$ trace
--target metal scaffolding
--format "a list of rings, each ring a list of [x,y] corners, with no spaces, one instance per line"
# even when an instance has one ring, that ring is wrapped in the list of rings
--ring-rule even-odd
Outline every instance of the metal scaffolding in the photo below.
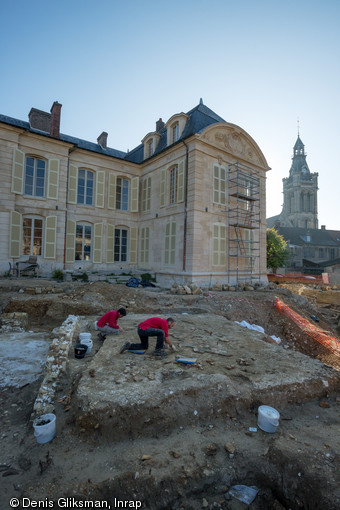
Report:
[[[261,245],[260,239],[261,207],[260,170],[256,170],[239,163],[228,164],[228,190],[229,198],[228,219],[228,283],[231,278],[236,279],[236,283],[244,281],[253,282],[260,279],[260,267]]]

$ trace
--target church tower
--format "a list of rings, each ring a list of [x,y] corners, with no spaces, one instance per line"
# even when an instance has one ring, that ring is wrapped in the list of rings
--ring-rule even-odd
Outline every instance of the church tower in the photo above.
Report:
[[[290,170],[289,177],[283,179],[283,190],[284,200],[282,212],[280,216],[280,224],[285,227],[318,228],[317,189],[318,191],[318,173],[311,173],[308,167],[304,145],[298,135],[293,151],[292,164]]]

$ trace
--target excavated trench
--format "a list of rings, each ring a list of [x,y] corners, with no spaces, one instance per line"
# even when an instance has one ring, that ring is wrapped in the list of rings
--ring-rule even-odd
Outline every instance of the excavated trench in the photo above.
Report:
[[[206,387],[202,392],[191,390],[177,394],[173,414],[179,417],[167,426],[158,421],[157,407],[146,406],[149,412],[143,414],[143,406],[137,406],[124,418],[129,429],[129,434],[114,434],[107,423],[97,428],[96,422],[86,423],[78,413],[77,398],[68,414],[58,415],[65,410],[57,403],[56,412],[62,424],[58,434],[67,433],[67,439],[59,437],[41,450],[55,459],[55,476],[47,470],[38,492],[42,498],[48,496],[55,500],[61,496],[56,481],[63,486],[63,497],[74,498],[78,501],[108,501],[112,508],[138,508],[137,501],[144,510],[194,510],[204,508],[212,509],[241,510],[249,507],[253,510],[321,510],[338,510],[340,503],[339,481],[334,462],[339,460],[338,450],[332,445],[332,461],[321,459],[325,445],[336,432],[339,424],[326,415],[322,423],[316,422],[313,395],[308,395],[306,402],[301,391],[294,399],[288,400],[282,410],[283,419],[276,434],[248,430],[257,425],[257,407],[261,400],[254,395],[249,399],[225,398],[216,413],[203,413],[211,394]],[[164,309],[164,305],[156,299],[148,309],[154,314],[182,316],[185,320],[187,313],[191,317],[214,313],[229,320],[246,320],[262,324],[268,336],[273,334],[281,338],[286,351],[293,350],[320,359],[328,354],[321,346],[316,346],[290,322],[281,318],[270,306],[262,306],[265,300],[246,304],[240,310],[235,299],[205,302],[187,299]],[[70,315],[95,316],[103,312],[103,304],[33,298],[13,299],[6,304],[5,312],[26,312],[29,318],[29,328],[48,331],[59,325]],[[71,391],[75,395],[85,370],[90,369],[89,360],[82,365],[72,359],[67,377],[59,386],[59,396]],[[63,440],[70,454],[79,457],[74,469],[84,472],[70,478],[58,471],[57,454],[62,455]],[[228,493],[233,485],[255,486],[258,490],[256,498],[247,505]],[[189,378],[191,368],[185,367],[179,377],[170,369],[163,379],[168,385],[173,379],[178,384]],[[315,404],[337,392],[338,383],[334,382],[317,392]],[[252,366],[239,366],[234,382],[247,381],[251,384]],[[104,456],[113,474],[98,475]],[[37,489],[28,484],[23,494],[36,499]],[[188,410],[193,404],[201,415],[198,421]],[[129,309],[145,312],[146,304],[137,304]],[[94,352],[101,353],[102,345],[94,339]],[[334,411],[339,404],[335,395],[330,407]],[[83,460],[91,449],[91,458],[87,466]],[[141,460],[142,454],[151,452],[149,459]],[[320,432],[328,427],[327,440]],[[233,445],[233,449],[227,450],[225,444]],[[71,469],[72,463],[66,463],[65,468]],[[267,298],[268,305],[273,302],[273,298]],[[314,440],[318,446],[316,453]]]

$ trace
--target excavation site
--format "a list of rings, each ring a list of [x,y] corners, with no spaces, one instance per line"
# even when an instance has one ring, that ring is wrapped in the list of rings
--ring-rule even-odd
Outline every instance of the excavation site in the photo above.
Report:
[[[209,290],[189,286],[175,286],[170,290],[154,287],[131,287],[106,281],[87,282],[77,281],[64,282],[34,278],[8,278],[0,280],[1,317],[0,350],[2,360],[0,372],[1,417],[0,508],[140,508],[144,510],[192,510],[205,509],[242,510],[338,510],[340,506],[340,341],[340,287],[321,284],[271,283],[265,286],[240,285],[223,291],[217,286]],[[137,326],[149,317],[173,318],[176,322],[169,335],[176,350],[165,349],[166,357],[154,357],[155,338],[149,338],[149,350],[119,353],[124,343],[138,343]],[[94,324],[105,312],[124,307],[128,314],[118,320],[123,330],[101,341]],[[49,441],[41,442],[43,426],[55,428]],[[85,336],[91,340],[84,352],[76,351]],[[262,414],[269,409],[275,414],[275,421]],[[53,417],[43,422],[41,416]]]

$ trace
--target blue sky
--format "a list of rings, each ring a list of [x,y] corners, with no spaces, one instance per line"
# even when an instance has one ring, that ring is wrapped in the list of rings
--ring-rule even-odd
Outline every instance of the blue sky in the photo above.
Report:
[[[26,121],[31,106],[49,112],[54,100],[62,103],[61,132],[95,142],[101,131],[108,131],[108,146],[125,151],[138,145],[146,134],[155,129],[155,122],[161,117],[165,122],[175,113],[186,112],[196,106],[201,98],[205,104],[226,120],[245,129],[259,145],[272,169],[267,175],[267,217],[280,213],[282,202],[282,178],[288,176],[299,125],[310,171],[319,173],[319,226],[340,230],[340,174],[338,150],[340,143],[339,119],[340,63],[340,0],[259,1],[251,0],[173,0],[169,3],[144,0],[104,0],[98,1],[60,0],[56,2],[18,0],[14,2],[2,2],[0,8],[2,23],[0,35],[0,113]]]

